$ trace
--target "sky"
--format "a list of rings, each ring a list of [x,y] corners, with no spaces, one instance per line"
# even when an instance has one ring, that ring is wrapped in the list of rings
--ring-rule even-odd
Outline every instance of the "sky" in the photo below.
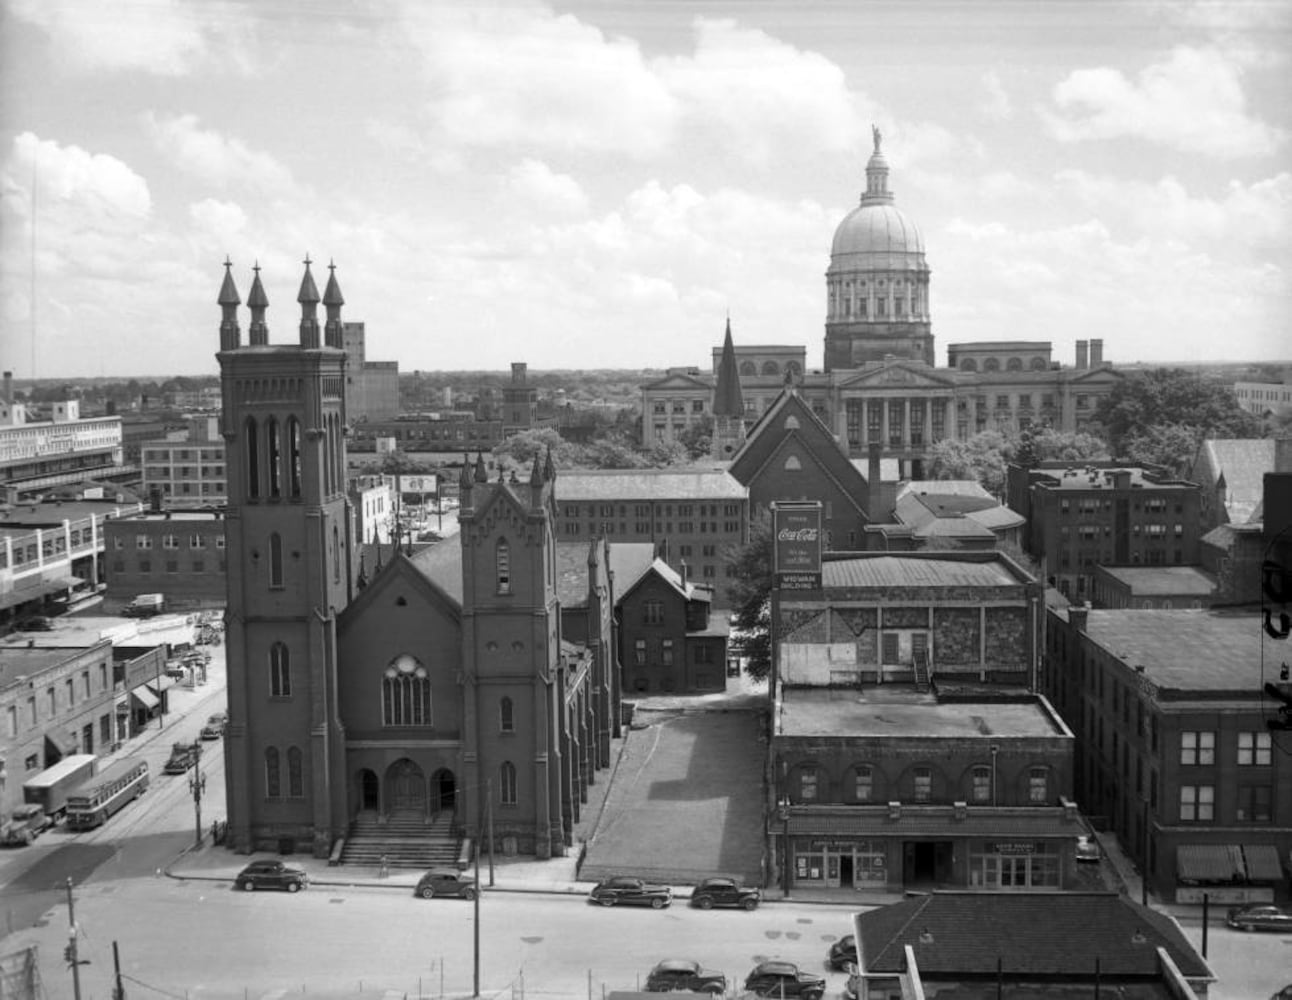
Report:
[[[931,272],[930,305],[939,366],[950,343],[1008,339],[1052,341],[1055,358],[1071,364],[1076,340],[1101,336],[1114,363],[1292,359],[1292,0],[1178,3],[1143,0],[771,0],[767,2],[394,0],[0,0],[0,366],[21,378],[215,374],[225,257],[245,303],[257,263],[266,290],[271,343],[297,340],[299,286],[308,254],[321,290],[330,261],[346,300],[343,319],[366,322],[368,360],[398,361],[401,371],[620,368],[708,367],[729,316],[736,345],[804,345],[809,367],[821,367],[830,239],[863,190],[874,125],[880,127],[897,206],[922,230]]]

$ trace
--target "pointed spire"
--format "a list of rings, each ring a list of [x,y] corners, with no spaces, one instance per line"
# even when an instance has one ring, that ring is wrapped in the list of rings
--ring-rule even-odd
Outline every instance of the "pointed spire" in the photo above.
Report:
[[[543,470],[539,454],[536,453],[533,460],[529,482],[530,486],[536,488],[541,488],[545,481],[543,474]]]
[[[340,349],[344,346],[341,308],[345,303],[335,276],[335,264],[330,260],[329,267],[329,277],[323,298],[326,314],[324,337],[326,346]]]
[[[482,451],[478,451],[477,457],[474,470],[474,481],[478,483],[484,483],[488,481],[487,470],[483,456]]]
[[[712,410],[715,420],[723,417],[736,418],[743,418],[744,408],[738,371],[736,363],[730,320],[728,315],[722,351],[719,363]]]
[[[466,491],[470,489],[473,481],[472,470],[472,466],[468,454],[464,452],[462,467],[459,478],[459,487],[460,491]]]
[[[304,261],[305,269],[297,300],[301,306],[300,335],[300,346],[304,348],[318,348],[320,344],[320,334],[317,316],[317,308],[320,298],[310,268],[312,262],[307,254]]]
[[[241,346],[240,333],[237,317],[237,308],[241,300],[231,273],[232,262],[227,255],[224,264],[226,270],[217,301],[223,311],[220,329],[220,347],[222,351],[235,350]]]
[[[556,470],[553,459],[551,446],[549,445],[546,451],[546,454],[543,473],[545,481],[549,483],[554,482],[556,475]]]
[[[260,276],[260,268],[257,260],[253,267],[254,276],[248,299],[248,305],[251,311],[251,322],[249,328],[249,342],[253,345],[266,345],[268,341],[268,330],[265,318],[265,312],[269,304]]]

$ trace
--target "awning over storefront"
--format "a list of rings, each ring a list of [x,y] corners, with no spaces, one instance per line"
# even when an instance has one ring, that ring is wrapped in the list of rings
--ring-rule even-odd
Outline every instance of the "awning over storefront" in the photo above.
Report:
[[[73,739],[65,737],[55,732],[45,732],[44,739],[46,744],[45,755],[47,764],[61,759],[78,751],[79,746]]]
[[[148,686],[141,686],[131,690],[131,695],[139,705],[146,709],[151,710],[157,707],[159,703],[159,699]]]
[[[1242,847],[1248,879],[1254,881],[1281,881],[1284,876],[1277,848],[1271,845],[1254,845],[1246,844]]]
[[[168,689],[174,686],[175,682],[173,678],[164,675],[163,677],[148,681],[147,686],[153,693],[159,696]]]
[[[1184,844],[1177,847],[1177,874],[1180,879],[1201,882],[1230,882],[1246,877],[1242,853],[1238,845],[1199,844]]]
[[[74,585],[65,578],[39,580],[25,586],[0,594],[0,610],[6,609],[20,605],[26,602],[38,600],[57,592],[68,589]]]

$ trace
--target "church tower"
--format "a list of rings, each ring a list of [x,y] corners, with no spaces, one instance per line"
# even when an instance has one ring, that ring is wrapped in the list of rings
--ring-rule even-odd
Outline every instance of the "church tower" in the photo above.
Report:
[[[499,840],[515,838],[519,850],[543,859],[564,853],[561,776],[564,772],[560,736],[563,685],[559,605],[557,601],[554,482],[556,475],[549,453],[545,461],[536,456],[526,483],[515,475],[489,483],[481,456],[473,469],[465,462],[460,483],[459,521],[461,532],[463,592],[462,613],[465,784],[492,794],[494,837]]]
[[[868,362],[881,361],[890,355],[934,365],[934,344],[929,311],[929,271],[922,237],[915,225],[896,207],[888,185],[889,167],[882,150],[882,134],[873,128],[874,150],[866,166],[866,188],[857,207],[836,228],[827,275],[827,311],[824,360],[825,371],[855,369]]]
[[[249,343],[242,344],[237,315],[239,299],[228,262],[218,301],[222,310],[219,353],[228,490],[226,534],[228,695],[230,720],[224,745],[229,843],[236,851],[307,851],[324,858],[347,823],[343,739],[337,704],[336,616],[351,597],[349,513],[345,490],[346,355],[342,347],[341,294],[332,266],[324,297],[320,299],[307,258],[298,296],[301,312],[298,343],[271,344],[265,314],[269,304],[257,267],[248,300],[251,316]],[[322,328],[317,314],[320,301],[326,309]]]
[[[712,409],[714,424],[711,439],[711,454],[714,459],[731,460],[745,440],[744,406],[731,331],[730,320],[728,316],[725,335],[717,373]]]

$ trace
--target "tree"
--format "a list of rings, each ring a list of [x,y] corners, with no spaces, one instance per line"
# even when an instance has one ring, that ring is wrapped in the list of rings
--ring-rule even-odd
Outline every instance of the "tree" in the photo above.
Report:
[[[1172,475],[1181,476],[1185,474],[1192,463],[1204,438],[1203,432],[1199,428],[1182,424],[1165,424],[1148,427],[1123,439],[1122,456],[1135,464],[1164,466]]]
[[[382,475],[429,474],[435,470],[427,461],[410,455],[402,450],[395,450],[358,466],[359,473],[363,475]]]
[[[506,463],[527,472],[532,465],[535,457],[544,457],[550,449],[556,467],[569,467],[575,465],[578,452],[577,446],[564,441],[555,429],[547,427],[527,429],[507,437],[493,448],[493,455],[500,465]]]
[[[732,546],[725,553],[729,577],[728,591],[734,603],[733,616],[735,626],[743,635],[742,653],[747,657],[745,671],[752,679],[763,680],[769,676],[771,668],[771,594],[773,587],[773,536],[770,512],[764,509],[751,521],[749,541],[740,547]]]
[[[1240,407],[1228,384],[1214,376],[1181,369],[1158,368],[1134,372],[1115,385],[1109,395],[1098,403],[1094,417],[1103,428],[1114,455],[1120,457],[1126,454],[1126,442],[1155,428],[1171,425],[1193,428],[1198,440],[1209,438],[1255,438],[1260,436],[1260,420]]]
[[[1110,457],[1108,445],[1100,436],[1085,432],[1062,432],[1047,426],[1035,433],[1033,440],[1035,451],[1038,461],[1059,460],[1076,462],[1106,460]],[[1021,460],[1016,453],[1014,461],[1022,465]]]
[[[711,414],[704,414],[700,419],[688,425],[678,433],[677,439],[685,448],[690,460],[694,461],[708,457],[711,451],[711,443],[714,426],[714,421]]]
[[[982,431],[963,441],[943,439],[935,443],[930,450],[930,474],[933,479],[950,480],[976,479],[990,494],[998,496],[1004,491],[1008,459],[1013,449],[1013,442],[998,430]]]

